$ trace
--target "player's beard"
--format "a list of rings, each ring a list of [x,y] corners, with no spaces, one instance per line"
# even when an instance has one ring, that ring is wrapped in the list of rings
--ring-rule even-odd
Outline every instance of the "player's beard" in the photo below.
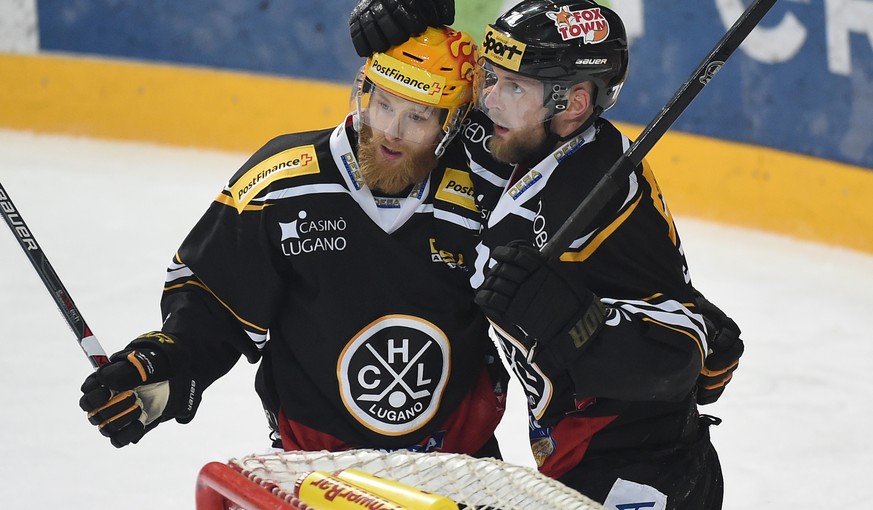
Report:
[[[368,125],[362,125],[360,133],[360,140],[358,154],[358,160],[364,180],[370,189],[375,189],[390,194],[397,194],[403,191],[411,185],[419,183],[436,167],[437,159],[432,145],[404,142],[389,142],[381,132],[372,130]],[[398,159],[387,159],[383,153],[383,147],[391,151],[403,153]]]
[[[546,139],[546,133],[543,123],[521,128],[516,128],[504,131],[497,126],[488,143],[488,148],[491,152],[493,157],[499,161],[512,164],[527,162],[541,151]]]

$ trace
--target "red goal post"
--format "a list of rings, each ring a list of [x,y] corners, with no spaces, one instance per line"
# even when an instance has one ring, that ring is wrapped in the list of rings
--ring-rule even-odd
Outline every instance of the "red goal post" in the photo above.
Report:
[[[197,479],[196,502],[197,510],[306,510],[323,507],[308,506],[295,495],[295,486],[300,478],[314,471],[333,473],[351,469],[452,499],[461,508],[486,508],[506,510],[556,508],[571,510],[602,510],[602,506],[579,493],[532,469],[492,459],[480,459],[458,454],[398,451],[389,453],[372,450],[353,450],[345,452],[286,452],[248,456],[231,460],[227,463],[211,462],[202,468]]]

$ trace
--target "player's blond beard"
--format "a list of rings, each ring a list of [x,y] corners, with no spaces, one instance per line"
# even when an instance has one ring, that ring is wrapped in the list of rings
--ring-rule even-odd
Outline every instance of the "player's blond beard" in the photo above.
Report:
[[[403,143],[403,156],[400,160],[390,161],[385,159],[380,152],[380,145],[385,144],[392,148],[386,141],[383,134],[365,125],[361,127],[358,160],[364,180],[370,189],[374,189],[391,194],[396,194],[401,192],[411,185],[421,182],[436,166],[437,160],[432,146],[425,144]]]
[[[510,130],[505,137],[492,136],[489,140],[488,144],[488,148],[491,152],[493,157],[499,161],[506,163],[515,164],[525,161],[541,150],[546,138],[545,130],[542,125],[536,125],[528,128]]]

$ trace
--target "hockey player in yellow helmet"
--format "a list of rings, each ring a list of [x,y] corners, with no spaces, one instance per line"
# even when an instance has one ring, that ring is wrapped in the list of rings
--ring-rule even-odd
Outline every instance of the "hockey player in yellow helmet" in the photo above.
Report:
[[[469,35],[446,28],[428,28],[424,33],[386,51],[372,55],[361,69],[361,75],[356,83],[354,94],[357,119],[374,129],[416,143],[435,144],[434,154],[439,157],[445,151],[445,147],[457,133],[463,120],[473,103],[473,76],[475,64],[475,44]],[[437,124],[442,128],[441,136],[433,137],[432,127]]]
[[[290,450],[405,449],[499,456],[493,432],[503,412],[506,374],[487,332],[487,322],[468,283],[481,221],[461,140],[453,141],[473,101],[474,44],[467,34],[439,27],[368,58],[353,89],[354,109],[334,128],[278,136],[261,148],[236,172],[176,252],[161,302],[163,321],[160,331],[140,335],[85,381],[80,406],[117,448],[136,442],[157,425],[173,419],[183,424],[193,419],[205,390],[242,356],[260,364],[255,384],[272,427],[273,446]]]
[[[469,35],[447,28],[428,28],[425,32],[383,52],[372,55],[361,69],[352,94],[355,112],[355,127],[360,132],[361,150],[359,156],[365,176],[371,183],[391,192],[397,192],[412,181],[420,181],[456,135],[473,102],[473,78],[476,54],[474,42]]]
[[[353,89],[354,125],[360,136],[359,160],[367,183],[390,193],[399,192],[411,183],[421,181],[456,135],[474,100],[475,43],[468,34],[445,28],[429,28],[423,33],[385,51],[373,54],[362,67]]]

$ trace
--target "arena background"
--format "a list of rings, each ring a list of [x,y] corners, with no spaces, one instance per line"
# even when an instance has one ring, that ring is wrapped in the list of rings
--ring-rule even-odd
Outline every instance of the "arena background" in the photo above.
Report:
[[[355,0],[237,2],[233,0],[175,2],[168,0],[0,0],[0,128],[149,142],[250,153],[275,134],[331,126],[347,111],[349,86],[361,61],[351,48],[346,22]],[[873,0],[781,0],[648,157],[675,213],[873,252],[873,66]],[[617,106],[606,114],[632,137],[652,118],[745,8],[744,0],[613,0],[610,4],[624,16],[631,40],[631,70]],[[485,23],[507,8],[501,0],[457,0],[458,27],[480,37]]]

